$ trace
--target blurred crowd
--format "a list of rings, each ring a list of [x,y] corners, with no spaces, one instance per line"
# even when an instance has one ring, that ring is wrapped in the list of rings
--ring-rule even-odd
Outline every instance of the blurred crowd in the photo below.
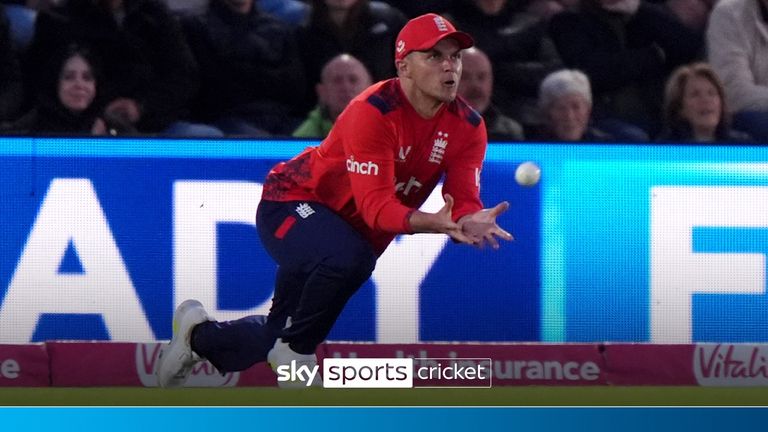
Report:
[[[395,37],[408,19],[429,12],[439,13],[475,38],[475,47],[463,53],[464,69],[458,93],[485,118],[490,141],[647,141],[768,143],[768,0],[298,0],[22,0],[0,2],[0,133],[11,135],[143,135],[193,137],[324,137],[349,101],[373,82],[395,76],[394,57]]]

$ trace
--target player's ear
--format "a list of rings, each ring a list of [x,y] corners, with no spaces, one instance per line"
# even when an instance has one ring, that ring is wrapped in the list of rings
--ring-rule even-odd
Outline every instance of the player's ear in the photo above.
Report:
[[[398,77],[408,77],[409,65],[407,59],[404,59],[400,60],[396,60],[395,64],[397,72]]]

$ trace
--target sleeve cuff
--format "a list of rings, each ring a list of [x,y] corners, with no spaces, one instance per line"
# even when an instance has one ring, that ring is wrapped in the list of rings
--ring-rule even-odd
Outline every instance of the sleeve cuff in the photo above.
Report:
[[[403,224],[405,233],[408,234],[413,234],[414,232],[410,222],[410,218],[412,214],[417,210],[415,209],[410,209],[410,211],[409,211],[405,214]]]

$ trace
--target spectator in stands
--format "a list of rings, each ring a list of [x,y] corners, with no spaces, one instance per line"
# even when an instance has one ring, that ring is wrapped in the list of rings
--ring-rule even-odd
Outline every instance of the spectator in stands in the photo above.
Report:
[[[200,69],[202,86],[194,104],[195,120],[214,124],[228,134],[255,136],[290,135],[298,124],[304,107],[305,83],[304,71],[299,58],[295,35],[288,25],[277,19],[260,11],[253,0],[211,0],[206,15],[184,20],[184,28]]]
[[[33,41],[29,49],[25,73],[31,77],[34,84],[41,82],[47,58],[63,46],[76,42],[92,47],[96,56],[104,62],[103,94],[106,101],[105,116],[122,119],[145,133],[165,133],[173,135],[195,135],[220,136],[221,132],[213,128],[181,121],[187,110],[187,106],[199,83],[196,65],[177,22],[161,0],[68,0],[64,5],[39,13]]]
[[[25,52],[31,43],[34,34],[37,15],[40,11],[49,9],[66,0],[0,0],[0,3],[4,4],[5,14],[10,24],[11,39],[15,50],[19,53]]]
[[[57,134],[102,135],[107,133],[107,127],[103,119],[99,116],[103,107],[99,90],[102,80],[98,63],[88,49],[74,43],[52,56],[45,69],[45,79],[37,90],[37,102],[35,107],[11,126],[10,131],[28,134]]]
[[[518,141],[524,139],[523,128],[518,122],[502,114],[492,103],[492,97],[494,76],[491,62],[485,53],[479,49],[472,47],[462,52],[463,69],[458,90],[458,94],[462,97],[485,118],[488,140],[505,141]]]
[[[364,0],[311,0],[310,21],[299,30],[299,42],[302,59],[306,68],[308,83],[319,82],[321,69],[330,59],[339,54],[347,53],[357,58],[364,64],[371,74],[374,82],[395,76],[394,55],[393,48],[398,31],[406,22],[405,16],[398,10],[383,2]],[[309,96],[307,109],[315,104],[314,97]],[[313,95],[310,88],[307,95]]]
[[[768,143],[768,0],[720,0],[712,11],[706,33],[709,63],[723,82],[728,104],[733,111],[733,123],[734,127],[747,133],[762,143]]]
[[[39,3],[35,1],[21,0],[2,0],[3,8],[2,14],[8,20],[10,31],[10,35],[13,47],[19,53],[24,52],[30,44],[33,35],[37,11],[30,3]]]
[[[580,1],[578,0],[530,0],[525,7],[525,11],[532,15],[537,16],[545,20],[549,21],[549,19],[563,11],[578,9]]]
[[[709,15],[717,0],[666,0],[663,5],[679,19],[681,23],[698,32],[704,32],[706,27]]]
[[[9,29],[9,24],[5,16],[2,5],[0,3],[0,124],[4,124],[15,119],[19,112],[23,99],[23,84],[19,61],[15,52],[12,46]]]
[[[591,86],[588,78],[582,71],[565,69],[552,73],[545,78],[541,85],[539,95],[539,104],[542,115],[545,121],[544,127],[533,138],[544,141],[565,141],[570,142],[583,141],[587,142],[610,141],[614,140],[613,136],[596,128],[590,126],[592,107],[592,97]]]
[[[720,80],[710,66],[704,63],[696,63],[678,68],[671,76],[666,87],[664,109],[664,129],[659,139],[667,141],[703,142],[748,142],[752,139],[746,134],[730,128],[725,95],[725,90]]]
[[[441,11],[448,11],[455,0],[421,0],[417,1],[411,0],[386,0],[386,2],[402,12],[409,18],[413,18],[427,13]]]
[[[180,18],[203,14],[207,8],[209,0],[163,0],[173,15]]]
[[[293,133],[293,137],[320,138],[326,137],[338,117],[352,99],[372,84],[370,75],[366,68],[359,60],[348,54],[342,54],[335,57],[324,66],[321,75],[321,80],[316,86],[316,91],[318,98],[318,106],[310,112],[308,117]]]
[[[538,114],[536,99],[539,85],[544,77],[561,66],[560,59],[547,33],[547,23],[540,17],[527,12],[520,7],[518,2],[503,0],[456,0],[453,7],[446,15],[458,28],[471,34],[476,42],[476,47],[483,50],[491,60],[497,78],[493,94],[495,103],[500,110],[520,122],[526,127],[534,127],[541,124]]]
[[[662,125],[660,115],[663,96],[663,87],[668,75],[677,66],[688,63],[700,56],[703,48],[701,34],[688,28],[661,6],[638,0],[584,0],[578,12],[565,12],[552,17],[550,33],[565,64],[569,67],[582,70],[589,77],[595,92],[595,115],[604,128],[611,122],[615,131],[627,136],[635,135],[628,123],[639,126],[648,134],[656,134]]]

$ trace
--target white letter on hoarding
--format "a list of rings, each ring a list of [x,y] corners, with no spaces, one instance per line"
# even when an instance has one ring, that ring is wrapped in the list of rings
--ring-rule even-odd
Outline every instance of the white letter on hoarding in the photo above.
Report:
[[[420,324],[419,316],[420,288],[422,282],[449,240],[445,235],[431,235],[413,236],[403,235],[393,242],[379,259],[372,278],[376,286],[377,343],[414,343],[420,340],[419,330]],[[428,212],[436,212],[445,204],[442,195],[442,185],[438,185],[421,208]]]
[[[650,268],[651,280],[650,295],[651,343],[690,343],[692,339],[692,295],[696,293],[729,294],[762,294],[765,290],[765,255],[753,253],[693,253],[692,232],[694,227],[768,227],[768,187],[670,187],[664,186],[651,188],[651,231],[650,246],[651,264]]]
[[[79,314],[101,314],[112,340],[131,341],[150,341],[155,339],[132,283],[90,179],[54,179],[51,183],[11,281],[0,311],[0,342],[30,342],[40,317],[43,313]],[[71,240],[83,268],[83,274],[59,274],[58,269]]]
[[[13,359],[8,359],[0,363],[0,378],[13,379],[17,379],[20,374],[20,369],[19,365],[17,361]]]
[[[212,316],[221,321],[238,319],[246,315],[267,315],[271,304],[271,298],[250,310],[233,311],[217,309],[217,224],[221,222],[226,223],[238,223],[255,226],[256,210],[262,194],[262,184],[243,181],[175,181],[174,189],[174,307],[187,299],[198,299]]]

